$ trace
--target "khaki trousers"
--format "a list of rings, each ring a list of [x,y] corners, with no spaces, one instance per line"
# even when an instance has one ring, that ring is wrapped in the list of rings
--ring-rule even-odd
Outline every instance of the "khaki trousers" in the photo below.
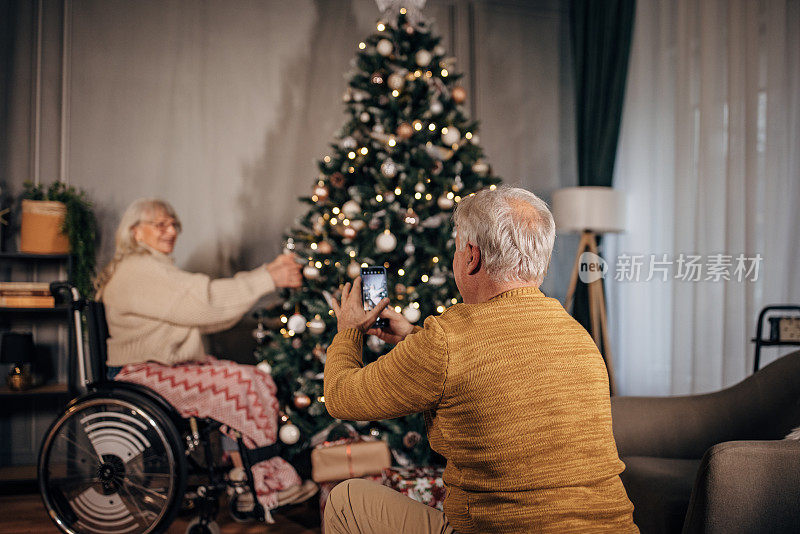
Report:
[[[400,534],[455,534],[443,512],[413,500],[392,489],[374,482],[361,479],[351,479],[338,484],[329,495],[324,512],[325,534],[357,533],[362,534]]]

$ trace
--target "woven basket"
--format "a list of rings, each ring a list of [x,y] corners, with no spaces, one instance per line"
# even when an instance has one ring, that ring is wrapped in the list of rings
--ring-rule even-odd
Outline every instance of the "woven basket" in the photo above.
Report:
[[[63,202],[51,201],[44,201],[22,200],[22,214],[20,252],[43,254],[64,254],[70,251],[68,236],[61,231],[66,215],[66,206]]]

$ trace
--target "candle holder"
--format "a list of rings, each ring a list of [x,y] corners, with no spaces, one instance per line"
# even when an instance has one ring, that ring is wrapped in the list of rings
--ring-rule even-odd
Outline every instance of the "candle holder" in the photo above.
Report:
[[[18,391],[29,389],[33,384],[33,380],[30,365],[35,354],[35,347],[33,341],[33,337],[31,333],[25,333],[7,332],[2,334],[2,341],[0,344],[0,362],[12,364],[6,379],[7,384],[10,389]]]

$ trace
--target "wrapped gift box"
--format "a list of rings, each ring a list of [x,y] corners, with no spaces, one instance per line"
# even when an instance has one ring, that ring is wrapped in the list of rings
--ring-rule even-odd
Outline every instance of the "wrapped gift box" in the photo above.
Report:
[[[388,445],[381,440],[350,439],[346,438],[332,442],[326,442],[316,447],[311,453],[312,473],[312,479],[317,483],[336,481],[370,475],[379,475],[384,468],[388,468],[391,464],[391,455]]]
[[[444,469],[439,467],[397,468],[390,467],[383,470],[381,483],[419,502],[443,511],[443,505],[446,494],[446,488],[442,478]]]
[[[385,465],[389,465],[390,459],[387,445],[382,441],[377,444],[377,440],[367,440],[353,431],[354,436],[333,441],[326,441],[317,445],[312,453],[312,470],[318,474],[324,470],[326,476],[317,476],[313,478],[319,483],[320,491],[320,517],[324,519],[324,510],[329,494],[336,485],[349,478],[361,478],[379,483],[383,480],[382,470]],[[347,445],[362,445],[369,444],[367,450],[367,458],[364,462],[356,458],[359,468],[359,477],[352,477],[348,474],[355,471],[352,455],[348,458],[346,451],[338,457],[327,458],[326,453],[337,450],[344,450]],[[337,458],[341,464],[342,480],[329,480],[330,472],[329,466],[331,459],[335,460]],[[374,455],[371,446],[380,445],[377,449],[381,454]],[[377,465],[373,472],[371,465]],[[375,462],[373,457],[377,457],[379,461]]]

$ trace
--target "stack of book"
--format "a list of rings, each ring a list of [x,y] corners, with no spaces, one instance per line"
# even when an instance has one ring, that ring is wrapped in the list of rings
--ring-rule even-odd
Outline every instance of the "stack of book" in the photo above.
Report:
[[[0,307],[25,308],[51,308],[55,307],[55,300],[50,291],[49,283],[45,282],[0,282]]]

